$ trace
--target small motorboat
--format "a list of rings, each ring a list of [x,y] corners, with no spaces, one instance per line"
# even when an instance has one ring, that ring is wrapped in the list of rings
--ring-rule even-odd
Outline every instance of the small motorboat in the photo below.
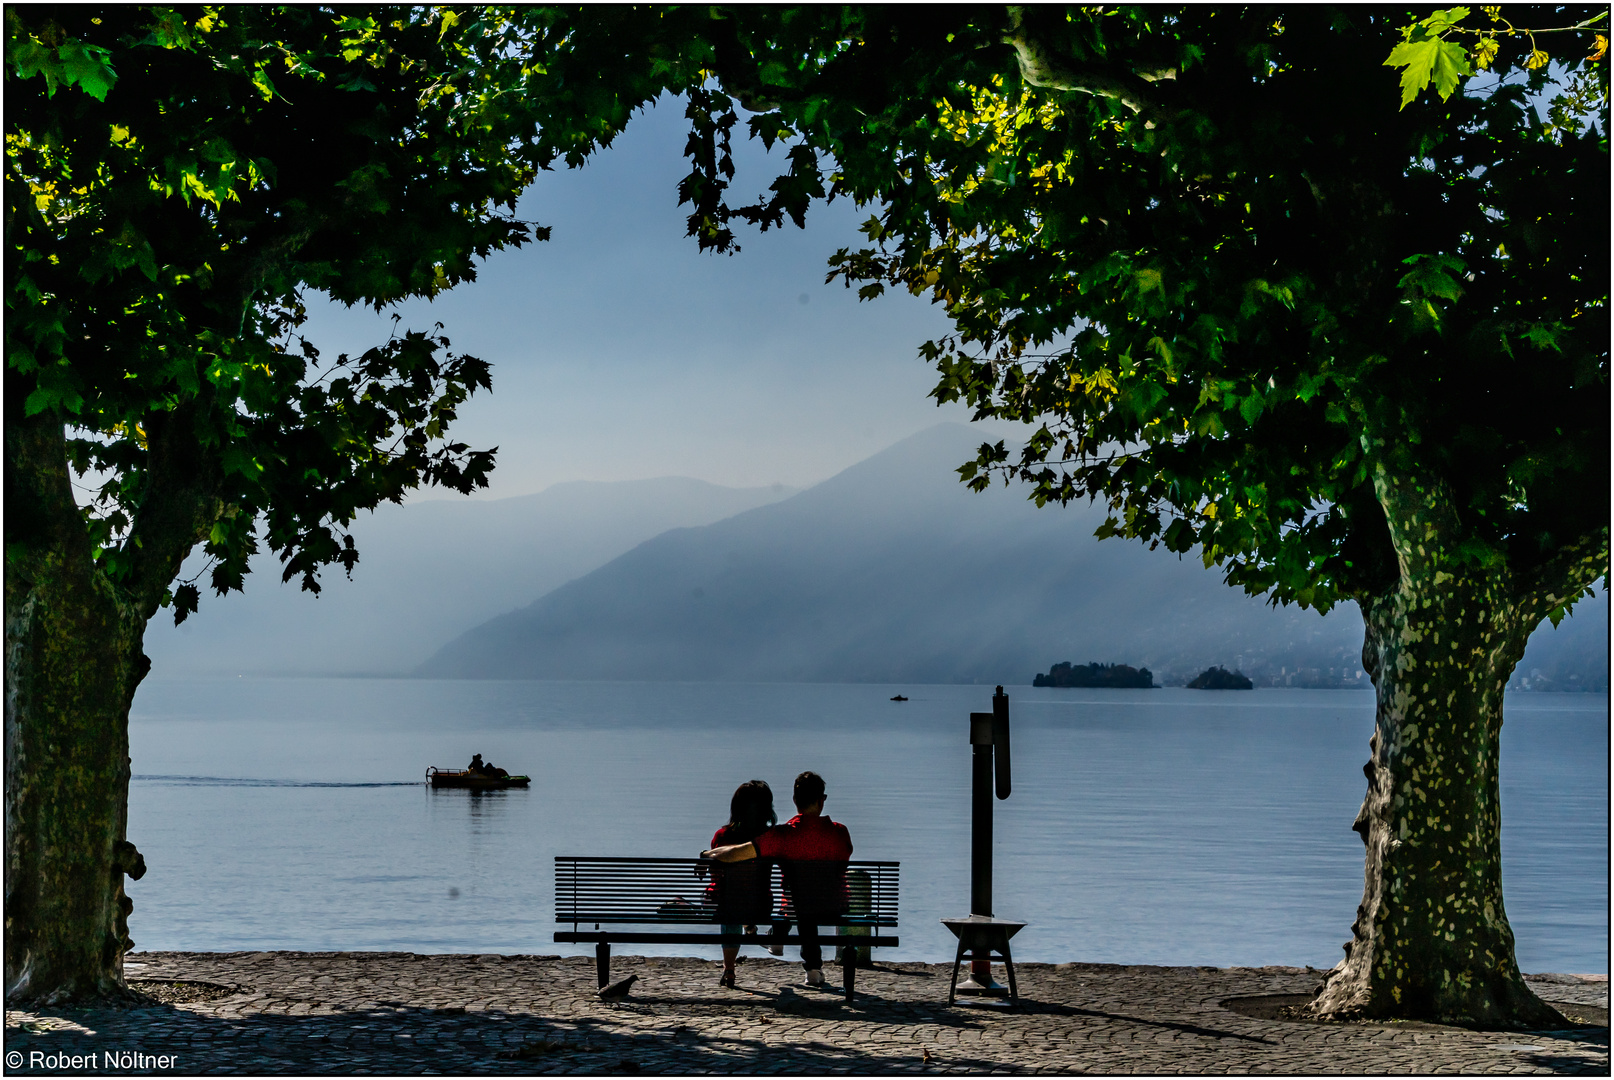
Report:
[[[526,775],[490,775],[465,769],[454,769],[444,770],[429,766],[425,773],[432,788],[462,788],[488,790],[517,787],[526,788],[532,779]]]
[[[906,696],[899,694],[891,697],[890,700],[894,702],[904,702],[909,700]]]

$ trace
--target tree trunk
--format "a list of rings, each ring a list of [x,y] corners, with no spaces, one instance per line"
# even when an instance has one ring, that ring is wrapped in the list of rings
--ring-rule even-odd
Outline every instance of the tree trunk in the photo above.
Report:
[[[1505,563],[1480,566],[1470,553],[1457,552],[1456,517],[1439,484],[1389,481],[1380,473],[1378,488],[1390,522],[1401,573],[1393,590],[1362,601],[1366,630],[1363,663],[1377,690],[1376,728],[1367,765],[1368,790],[1354,827],[1366,844],[1364,895],[1344,959],[1325,979],[1309,1011],[1331,1019],[1396,1018],[1516,1028],[1563,1025],[1565,1020],[1524,985],[1514,955],[1514,938],[1504,911],[1501,866],[1498,758],[1504,687],[1541,613],[1514,591]]]
[[[12,417],[6,434],[7,498],[5,608],[5,995],[7,1003],[46,1002],[125,996],[121,956],[131,947],[126,920],[132,904],[123,893],[123,874],[143,875],[143,861],[125,836],[129,776],[128,713],[133,694],[149,663],[140,649],[145,618],[124,601],[96,567],[69,485],[60,424]]]

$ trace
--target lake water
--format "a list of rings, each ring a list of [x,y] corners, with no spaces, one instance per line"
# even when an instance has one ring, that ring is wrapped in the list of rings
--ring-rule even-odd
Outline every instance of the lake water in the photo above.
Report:
[[[725,818],[732,788],[752,776],[768,780],[784,817],[794,774],[809,767],[827,778],[829,815],[849,825],[859,858],[902,861],[902,947],[881,956],[932,961],[951,959],[954,941],[937,920],[969,913],[969,712],[990,710],[991,687],[244,679],[150,681],[139,691],[131,717],[133,773],[128,834],[145,855],[150,873],[130,886],[132,935],[141,949],[550,953],[587,951],[553,944],[553,855],[695,855]],[[1084,691],[1011,687],[1014,795],[996,806],[996,914],[1029,923],[1015,942],[1018,959],[1166,964],[1333,966],[1362,891],[1362,845],[1350,828],[1363,794],[1373,698],[1364,691]],[[1524,971],[1607,972],[1609,940],[1609,755],[1607,695],[1515,694],[1508,699],[1501,760],[1505,897]],[[531,789],[485,794],[432,790],[421,782],[426,766],[463,767],[473,752],[535,779]]]

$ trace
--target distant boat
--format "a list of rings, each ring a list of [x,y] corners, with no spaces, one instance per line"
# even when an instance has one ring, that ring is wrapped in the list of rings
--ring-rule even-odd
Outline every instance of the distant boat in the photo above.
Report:
[[[906,696],[899,694],[891,697],[890,700],[896,702],[903,702],[909,700]]]
[[[467,770],[444,770],[429,766],[426,774],[432,788],[465,788],[482,790],[501,789],[515,787],[527,787],[531,781],[530,775],[518,775],[492,776]]]

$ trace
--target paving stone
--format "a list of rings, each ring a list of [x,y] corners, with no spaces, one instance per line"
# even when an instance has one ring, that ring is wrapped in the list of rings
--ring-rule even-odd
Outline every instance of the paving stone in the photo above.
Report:
[[[949,965],[889,963],[859,973],[857,1000],[800,987],[800,967],[770,958],[744,960],[737,990],[718,987],[716,962],[691,958],[614,957],[613,974],[639,973],[632,997],[618,1004],[598,1001],[592,957],[255,952],[133,954],[129,978],[222,986],[226,996],[151,1007],[6,1013],[6,1074],[105,1073],[551,1074],[644,1072],[681,1074],[997,1073],[1588,1073],[1609,1075],[1607,1028],[1520,1033],[1399,1024],[1324,1025],[1252,1018],[1225,1004],[1236,997],[1309,993],[1320,973],[1300,968],[1150,967],[1069,963],[1017,965],[1022,998],[1015,1007],[945,1004]],[[1608,1009],[1605,977],[1530,975],[1531,986],[1549,1001]],[[46,1069],[41,1062],[63,1055],[97,1055],[95,1068]],[[130,1064],[105,1055],[145,1055]],[[141,1062],[167,1056],[164,1067]]]

